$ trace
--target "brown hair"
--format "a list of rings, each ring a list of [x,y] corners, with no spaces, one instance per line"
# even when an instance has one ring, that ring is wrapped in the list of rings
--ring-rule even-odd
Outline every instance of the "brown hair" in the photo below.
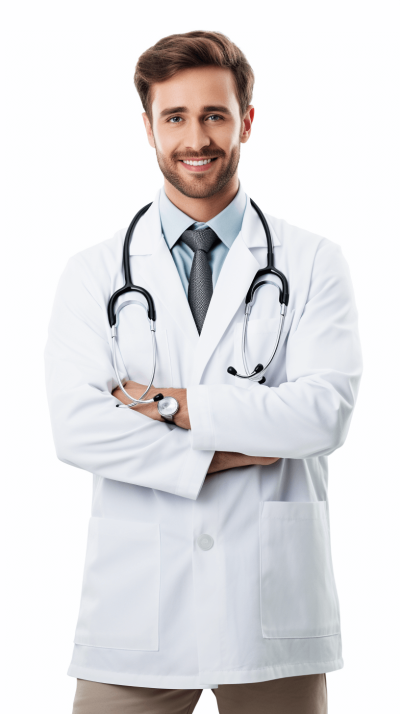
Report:
[[[152,84],[169,79],[180,70],[193,67],[206,66],[216,66],[230,69],[234,76],[241,115],[243,117],[251,101],[254,82],[254,73],[243,52],[226,36],[218,32],[192,31],[187,33],[170,35],[161,39],[153,46],[148,49],[139,57],[135,70],[134,83],[140,97],[143,107],[151,123],[151,90]]]

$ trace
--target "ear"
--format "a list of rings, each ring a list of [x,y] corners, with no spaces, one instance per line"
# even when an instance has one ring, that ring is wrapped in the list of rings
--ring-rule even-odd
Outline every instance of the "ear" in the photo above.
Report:
[[[249,105],[245,114],[242,120],[242,124],[240,138],[240,143],[246,143],[250,137],[252,125],[254,118],[255,110],[253,105]]]
[[[152,129],[150,121],[145,111],[142,115],[149,144],[154,148],[155,148],[155,143]]]

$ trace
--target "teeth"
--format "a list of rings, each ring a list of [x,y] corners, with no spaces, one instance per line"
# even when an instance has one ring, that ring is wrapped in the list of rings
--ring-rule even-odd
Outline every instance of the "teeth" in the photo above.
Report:
[[[183,164],[184,163],[189,165],[198,166],[210,163],[212,159],[206,159],[208,160],[193,161],[183,160]]]

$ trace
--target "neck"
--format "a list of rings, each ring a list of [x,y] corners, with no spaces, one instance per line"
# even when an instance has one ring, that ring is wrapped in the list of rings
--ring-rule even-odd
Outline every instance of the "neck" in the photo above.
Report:
[[[184,195],[178,190],[164,177],[164,182],[165,192],[170,201],[183,212],[195,221],[206,223],[217,215],[229,205],[237,193],[239,188],[239,181],[236,173],[225,187],[219,192],[211,197],[203,198],[191,198]]]

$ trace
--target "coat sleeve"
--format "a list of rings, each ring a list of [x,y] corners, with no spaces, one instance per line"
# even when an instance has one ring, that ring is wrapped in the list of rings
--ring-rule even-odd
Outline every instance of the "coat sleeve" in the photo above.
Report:
[[[118,400],[111,395],[117,384],[112,362],[111,347],[106,335],[105,308],[98,296],[94,297],[93,280],[81,255],[77,254],[69,260],[58,285],[49,326],[48,338],[45,350],[45,376],[51,423],[57,456],[63,462],[103,477],[164,491],[194,500],[199,494],[214,452],[193,450],[190,431],[154,420],[132,409],[117,409]]]
[[[241,452],[249,455],[301,459],[328,455],[343,444],[347,435],[362,373],[362,360],[357,323],[357,314],[349,270],[339,245],[327,239],[322,239],[315,254],[308,294],[299,319],[293,322],[288,338],[286,356],[286,370],[287,380],[276,387],[261,386],[253,382],[248,389],[226,384],[188,386],[187,394],[193,447],[200,450],[209,449]]]

